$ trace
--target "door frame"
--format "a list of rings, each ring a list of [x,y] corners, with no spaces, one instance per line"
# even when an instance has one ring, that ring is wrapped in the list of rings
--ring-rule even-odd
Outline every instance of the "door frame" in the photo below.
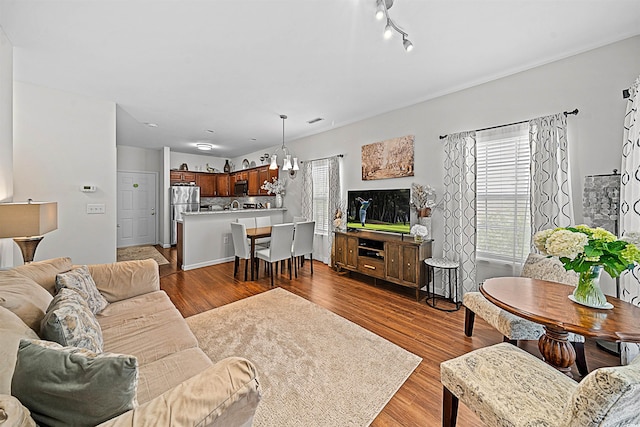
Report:
[[[154,190],[155,196],[155,203],[154,208],[156,213],[154,216],[155,242],[154,245],[158,245],[160,241],[159,236],[159,209],[158,211],[159,203],[159,182],[158,184],[159,173],[154,171],[125,170],[117,170],[116,179],[116,231],[115,229],[116,237],[116,243],[117,241],[117,225],[119,206],[117,205],[118,201],[118,191],[119,173],[132,173],[154,175],[155,177],[155,186]]]

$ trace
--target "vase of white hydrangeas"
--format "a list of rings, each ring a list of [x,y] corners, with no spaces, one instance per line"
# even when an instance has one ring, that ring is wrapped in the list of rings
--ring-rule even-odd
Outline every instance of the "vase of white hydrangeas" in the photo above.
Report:
[[[272,182],[265,180],[261,188],[262,189],[266,190],[268,194],[275,194],[275,208],[282,208],[283,204],[284,186],[284,182],[273,176]]]
[[[640,260],[640,252],[632,235],[619,239],[611,233],[601,228],[591,228],[585,225],[578,226],[544,230],[534,235],[534,244],[542,253],[553,256],[557,256],[567,270],[573,270],[579,274],[578,284],[570,298],[576,302],[592,307],[603,308],[608,306],[607,300],[599,285],[600,276],[603,269],[613,278],[618,278],[623,271],[633,268]]]

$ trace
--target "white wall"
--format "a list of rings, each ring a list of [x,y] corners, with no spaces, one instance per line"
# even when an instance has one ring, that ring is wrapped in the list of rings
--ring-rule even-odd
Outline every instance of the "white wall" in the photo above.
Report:
[[[225,159],[217,157],[205,155],[200,155],[176,152],[171,150],[170,159],[170,167],[173,169],[178,169],[182,163],[186,163],[189,171],[206,171],[207,163],[210,167],[215,168],[222,172],[225,164]]]
[[[13,115],[12,111],[13,95],[13,47],[0,26],[0,202],[5,202],[12,201],[13,193]],[[13,265],[13,252],[14,242],[10,239],[0,239],[0,267],[7,267]]]
[[[576,221],[582,222],[582,184],[585,175],[611,173],[614,168],[620,169],[623,120],[626,104],[621,95],[622,89],[629,87],[640,72],[640,35],[604,47],[471,88],[378,116],[320,134],[286,143],[287,147],[302,160],[314,159],[342,153],[344,189],[393,188],[408,188],[412,182],[433,185],[441,196],[443,189],[443,146],[439,135],[500,125],[578,108],[581,113],[568,118],[568,136],[570,148],[570,165],[573,184]],[[409,134],[415,135],[415,177],[409,178],[361,181],[361,146],[367,144]],[[289,215],[296,215],[300,207],[299,176],[289,184],[284,203]],[[442,252],[443,224],[441,210],[433,214],[434,253],[437,257]],[[246,156],[251,158],[262,155],[263,150]]]
[[[145,172],[161,172],[163,163],[162,160],[162,150],[160,149],[155,150],[129,146],[117,145],[117,170],[120,171]]]
[[[14,82],[14,200],[21,201],[30,198],[58,202],[58,229],[46,235],[36,251],[36,260],[69,255],[76,264],[114,262],[116,258],[116,180],[115,103],[108,102],[21,82]],[[87,203],[105,204],[106,214],[90,215],[86,214]],[[79,186],[86,184],[97,186],[97,193],[82,193]],[[21,257],[14,252],[14,263],[22,262]]]

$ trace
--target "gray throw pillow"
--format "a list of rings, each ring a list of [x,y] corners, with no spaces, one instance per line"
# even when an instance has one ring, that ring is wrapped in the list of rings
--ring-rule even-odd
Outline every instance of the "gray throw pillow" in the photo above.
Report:
[[[99,323],[80,294],[70,289],[63,288],[58,292],[49,306],[40,326],[40,336],[45,339],[66,346],[81,347],[97,353],[102,352],[103,344],[103,337]]]
[[[56,343],[36,340],[21,340],[18,351],[16,367],[13,377],[11,394],[19,399],[21,403],[29,409],[33,418],[38,424],[52,426],[93,426],[117,416],[137,406],[136,394],[138,379],[138,362],[134,356],[108,353],[96,354],[85,349],[70,347],[63,347]]]
[[[67,272],[56,275],[56,292],[63,288],[67,288],[72,289],[77,292],[86,300],[89,307],[94,314],[96,314],[103,310],[108,304],[107,300],[100,294],[94,281],[90,274],[87,266],[83,265]]]

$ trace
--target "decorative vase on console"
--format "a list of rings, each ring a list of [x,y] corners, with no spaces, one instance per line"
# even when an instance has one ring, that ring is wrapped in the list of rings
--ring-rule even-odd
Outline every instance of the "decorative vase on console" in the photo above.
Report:
[[[278,208],[282,208],[283,204],[283,198],[281,194],[279,193],[277,194],[275,194],[275,207]]]
[[[603,269],[613,278],[617,278],[626,270],[632,270],[640,261],[640,250],[637,246],[640,242],[640,234],[633,232],[629,232],[619,239],[613,234],[602,228],[592,228],[585,225],[578,225],[574,227],[557,228],[540,231],[534,235],[534,244],[544,255],[557,256],[567,270],[573,270],[579,274],[579,280],[573,294],[568,297],[576,303],[595,308],[613,308],[608,302],[599,285],[600,276]]]

